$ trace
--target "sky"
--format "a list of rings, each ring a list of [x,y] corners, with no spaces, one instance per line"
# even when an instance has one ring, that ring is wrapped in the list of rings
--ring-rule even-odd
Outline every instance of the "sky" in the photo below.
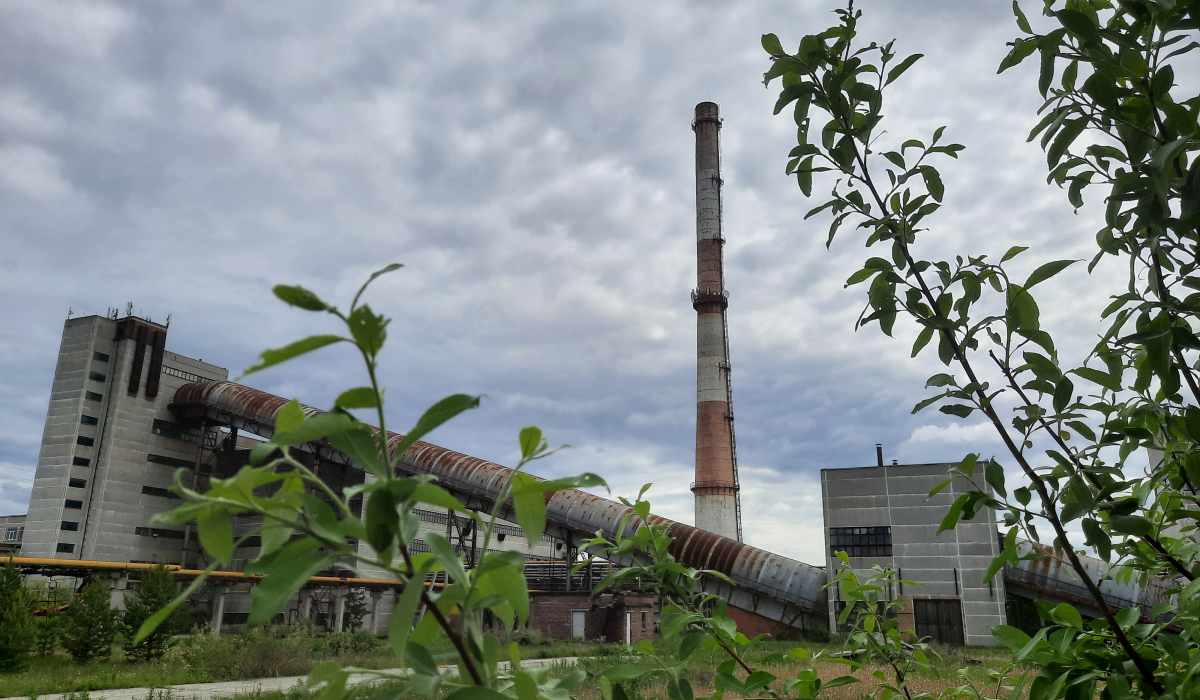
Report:
[[[939,364],[934,357],[909,358],[915,328],[901,321],[892,340],[873,327],[853,330],[866,292],[843,284],[869,255],[861,234],[848,229],[826,250],[827,217],[802,218],[821,199],[806,200],[784,170],[796,134],[789,114],[771,115],[779,84],[765,90],[760,79],[769,66],[759,36],[775,31],[787,47],[833,23],[835,3],[819,0],[720,2],[417,2],[365,0],[264,3],[9,0],[0,6],[0,294],[0,514],[24,512],[39,447],[63,320],[132,303],[136,314],[171,323],[168,349],[241,372],[264,350],[313,333],[337,332],[335,319],[288,308],[270,294],[275,283],[299,284],[344,307],[370,272],[394,261],[406,266],[373,285],[367,301],[393,318],[383,359],[390,428],[404,430],[430,404],[450,393],[485,394],[482,406],[429,436],[437,444],[508,465],[516,462],[518,429],[538,424],[552,443],[572,446],[535,468],[544,477],[596,471],[622,496],[650,481],[655,513],[691,523],[695,417],[695,316],[688,295],[695,282],[694,105],[713,100],[721,107],[729,332],[745,534],[748,543],[813,563],[822,562],[819,470],[874,464],[876,442],[899,463],[947,462],[1003,449],[989,426],[935,412],[910,413]],[[1013,244],[1034,246],[1012,265],[1019,275],[1050,259],[1091,257],[1101,213],[1093,200],[1074,213],[1063,191],[1046,184],[1044,154],[1025,138],[1040,106],[1034,64],[995,74],[1017,30],[1007,2],[864,0],[860,38],[926,56],[885,94],[885,139],[926,138],[939,125],[967,150],[941,164],[946,202],[918,243],[921,256],[1000,255]],[[1106,296],[1097,284],[1122,272],[1103,264],[1090,276],[1080,265],[1039,287],[1044,325],[1059,333],[1064,355],[1082,359]],[[320,407],[365,378],[359,360],[336,347],[247,378],[247,384]],[[826,194],[834,183],[818,179],[813,195]]]

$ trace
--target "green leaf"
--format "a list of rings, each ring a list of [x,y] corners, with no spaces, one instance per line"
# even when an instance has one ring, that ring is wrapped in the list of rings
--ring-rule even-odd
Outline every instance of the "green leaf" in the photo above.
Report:
[[[478,519],[474,512],[468,509],[457,499],[443,488],[432,483],[422,482],[415,486],[409,498],[415,501],[439,506],[448,510],[453,510]]]
[[[471,396],[464,394],[456,394],[445,398],[435,404],[426,411],[397,447],[395,451],[395,455],[400,455],[425,435],[450,419],[467,410],[478,408],[481,396]]]
[[[238,381],[248,375],[281,363],[320,348],[339,342],[350,342],[346,338],[335,335],[315,335],[292,343],[282,348],[267,350],[262,353],[260,361],[243,372],[237,379]]]
[[[1076,262],[1080,262],[1077,260],[1060,260],[1041,265],[1031,274],[1024,284],[1024,288],[1028,290],[1035,285],[1052,277]]]
[[[428,650],[423,646],[410,640],[405,647],[405,655],[413,671],[418,674],[431,676],[440,675],[436,662]]]
[[[1024,251],[1028,250],[1028,247],[1024,246],[1013,246],[1005,253],[1001,260],[1002,263],[1012,259]]]
[[[1058,621],[1076,629],[1083,629],[1083,623],[1082,616],[1072,605],[1065,603],[1061,603],[1052,609],[1052,616]]]
[[[469,580],[462,561],[449,541],[439,534],[432,532],[426,532],[423,536],[424,540],[429,544],[436,558],[446,572],[451,576],[454,581],[466,584]]]
[[[298,400],[293,398],[278,410],[276,414],[276,419],[275,432],[284,432],[292,430],[302,424],[306,416],[302,407]]]
[[[401,269],[404,265],[397,263],[393,263],[371,274],[368,280],[360,287],[353,300],[351,305],[351,309],[355,309],[358,305],[358,301],[367,288],[374,280],[383,275]]]
[[[600,676],[607,679],[611,682],[619,682],[631,680],[641,677],[652,670],[651,668],[625,664],[621,664],[609,668],[603,671]]]
[[[349,414],[336,412],[318,414],[308,418],[298,426],[290,430],[276,432],[269,443],[280,445],[293,445],[316,441],[331,435],[357,429],[362,425],[359,421]]]
[[[215,559],[225,566],[229,566],[233,551],[233,535],[232,524],[229,512],[223,508],[215,506],[202,511],[197,518],[197,528],[200,541],[205,550]]]
[[[1019,28],[1028,34],[1032,34],[1031,28],[1026,17],[1020,8],[1017,0],[1013,0],[1013,11],[1016,17],[1016,21]]]
[[[1001,62],[999,67],[996,73],[1001,73],[1009,68],[1019,64],[1037,49],[1037,40],[1033,38],[1029,38],[1023,39],[1019,38],[1013,43],[1013,47]]]
[[[930,196],[937,202],[941,202],[944,195],[944,186],[937,170],[931,166],[921,166],[921,173]]]
[[[1062,157],[1068,150],[1077,137],[1083,132],[1087,125],[1087,119],[1083,118],[1066,121],[1047,151],[1047,160],[1050,168],[1057,166]]]
[[[923,54],[914,54],[907,57],[889,71],[885,82],[885,86],[890,84],[900,77],[902,74],[918,60],[923,57]]]
[[[1120,391],[1122,388],[1121,377],[1108,374],[1093,368],[1083,367],[1069,371],[1086,380],[1090,381],[1113,391]]]
[[[973,477],[973,473],[978,462],[979,456],[977,453],[970,453],[960,462],[959,467],[968,477]]]
[[[218,566],[219,562],[213,561],[205,570],[192,581],[190,585],[179,594],[168,604],[145,620],[138,629],[131,644],[138,644],[152,633],[204,584],[210,573]]]
[[[859,679],[853,676],[845,675],[831,679],[830,681],[824,682],[820,686],[822,690],[833,687],[841,686],[859,682]]]
[[[1114,531],[1123,534],[1137,536],[1142,536],[1149,535],[1152,531],[1151,523],[1144,517],[1136,515],[1128,515],[1110,514],[1108,519],[1109,525]]]
[[[340,394],[335,401],[336,406],[347,409],[357,409],[376,408],[378,404],[376,398],[374,388],[363,386],[346,390]]]
[[[261,570],[267,575],[251,590],[252,603],[248,626],[255,626],[269,622],[288,600],[293,595],[314,575],[336,560],[335,555],[317,553],[322,544],[309,536],[292,542],[279,550]]]
[[[785,55],[781,42],[774,33],[763,34],[761,41],[762,46],[767,53],[773,56],[780,56]]]
[[[325,311],[332,308],[322,301],[312,292],[300,286],[276,285],[273,289],[273,293],[281,300],[292,306],[311,311]]]
[[[969,417],[971,413],[975,410],[975,407],[969,405],[959,404],[951,404],[938,407],[940,412],[963,418]]]
[[[913,346],[911,356],[915,358],[919,353],[930,341],[935,333],[935,329],[931,326],[927,326],[923,328]]]
[[[406,646],[413,624],[414,617],[421,598],[421,593],[424,588],[424,578],[433,564],[434,559],[426,559],[415,571],[397,600],[388,628],[388,642],[394,652],[397,656],[401,656]]]
[[[388,478],[387,470],[379,458],[379,445],[370,430],[364,426],[359,429],[350,430],[327,436],[331,446],[347,455],[361,467],[378,478],[383,479]]]
[[[523,460],[527,460],[533,458],[539,452],[545,448],[546,444],[542,431],[537,426],[528,426],[521,429],[519,433],[519,443]]]
[[[944,531],[954,529],[958,521],[964,506],[970,498],[970,494],[962,494],[953,503],[949,511],[942,521],[937,532],[939,534]]]
[[[370,356],[376,355],[383,345],[386,339],[386,327],[390,323],[390,319],[374,313],[367,304],[353,310],[347,320],[348,326],[357,345]]]
[[[486,575],[491,581],[497,593],[504,598],[516,613],[517,617],[516,629],[521,628],[529,618],[530,612],[530,604],[527,581],[523,571],[523,561],[521,565],[508,565],[491,571]]]
[[[514,509],[519,524],[525,532],[527,541],[534,542],[539,541],[545,529],[546,507],[544,492],[536,486],[538,481],[533,477],[527,474],[517,472],[512,475]]]
[[[985,465],[985,481],[998,493],[1003,497],[1007,499],[1007,493],[1004,482],[1005,479],[1003,467],[993,459],[987,461]]]
[[[991,633],[999,642],[1013,651],[1017,651],[1023,648],[1031,640],[1030,636],[1018,628],[1006,625],[998,625],[992,628]]]

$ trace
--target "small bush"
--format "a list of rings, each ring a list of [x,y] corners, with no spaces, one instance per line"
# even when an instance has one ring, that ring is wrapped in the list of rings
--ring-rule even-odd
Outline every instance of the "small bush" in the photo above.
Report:
[[[119,611],[110,607],[111,592],[105,584],[93,582],[83,588],[78,600],[71,605],[65,613],[62,634],[62,645],[77,663],[85,663],[94,658],[102,658],[110,655],[119,625]]]
[[[21,576],[10,558],[8,562],[0,571],[0,670],[14,670],[20,668],[24,663],[33,643],[34,631],[30,597],[24,587]]]

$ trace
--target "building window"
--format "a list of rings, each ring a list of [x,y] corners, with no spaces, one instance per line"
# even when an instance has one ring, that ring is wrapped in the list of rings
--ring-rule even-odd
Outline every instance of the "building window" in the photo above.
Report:
[[[920,637],[929,637],[933,643],[962,646],[964,642],[963,620],[961,602],[957,599],[936,599],[926,600],[918,599],[913,601],[916,634]]]
[[[5,532],[5,541],[13,541],[18,539],[18,527],[8,527]]]
[[[108,362],[110,358],[108,354],[102,353],[94,350],[93,355],[93,359],[97,361],[104,362]]]
[[[85,425],[98,425],[98,419],[95,417],[87,415],[81,415],[81,423]]]
[[[73,458],[73,465],[77,466],[86,467],[90,466],[90,458],[78,457],[78,456]]]
[[[101,373],[93,372],[89,372],[88,379],[95,381],[102,382],[106,381],[106,375]]]
[[[142,494],[165,498],[171,498],[178,499],[178,496],[165,488],[147,486],[143,486],[141,492]]]
[[[89,400],[96,401],[101,401],[103,397],[102,394],[90,391],[85,391],[85,398]]]
[[[155,528],[137,527],[135,530],[135,535],[171,539],[184,539],[184,531],[171,529]]]
[[[892,541],[890,527],[882,527],[846,527],[829,529],[830,545],[830,552],[834,557],[838,551],[845,551],[849,557],[892,557]]]
[[[204,377],[172,367],[164,365],[162,369],[162,373],[183,379],[189,382],[205,381]]]
[[[83,446],[88,446],[90,447],[94,445],[94,438],[83,436],[77,436],[76,443]]]
[[[65,502],[65,508],[72,509],[82,509],[84,503],[80,500],[66,499]]]
[[[190,427],[185,425],[157,419],[153,421],[152,433],[156,435],[195,443],[199,443],[200,432],[199,428]]]
[[[154,454],[147,454],[147,461],[150,462],[175,467],[192,468],[194,465],[192,461],[180,459]]]
[[[74,547],[76,545],[69,543],[58,543],[56,550],[59,553],[73,553]]]
[[[78,522],[68,521],[62,521],[61,524],[60,529],[64,531],[78,531]]]
[[[69,478],[69,487],[74,488],[85,488],[88,480],[76,478]]]

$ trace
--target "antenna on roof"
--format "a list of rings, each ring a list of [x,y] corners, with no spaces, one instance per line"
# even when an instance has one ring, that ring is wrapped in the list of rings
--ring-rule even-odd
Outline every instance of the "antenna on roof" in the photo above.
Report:
[[[172,314],[169,313],[166,320],[165,327],[169,328],[169,327],[171,320]]]
[[[133,305],[132,301],[131,301],[127,303],[126,316],[132,316],[133,314]]]
[[[68,320],[72,317],[73,313],[73,307],[69,307],[67,318]]]

